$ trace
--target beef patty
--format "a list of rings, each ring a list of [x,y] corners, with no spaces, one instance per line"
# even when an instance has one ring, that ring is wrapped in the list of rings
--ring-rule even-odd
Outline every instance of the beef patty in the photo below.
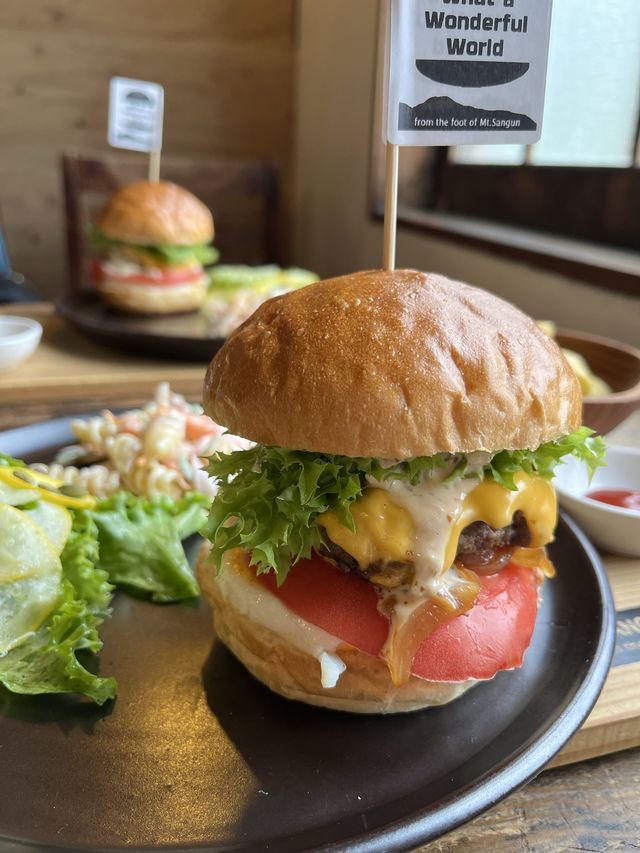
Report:
[[[495,562],[506,554],[506,549],[519,546],[526,547],[530,545],[531,537],[524,514],[518,510],[514,515],[511,524],[503,528],[496,529],[481,521],[475,522],[467,526],[460,535],[455,562],[469,569],[479,569]],[[388,588],[392,588],[411,583],[414,576],[414,566],[412,561],[386,561],[378,560],[364,567],[360,566],[357,560],[328,538],[325,545],[321,549],[322,556],[344,571],[355,573],[374,584]]]

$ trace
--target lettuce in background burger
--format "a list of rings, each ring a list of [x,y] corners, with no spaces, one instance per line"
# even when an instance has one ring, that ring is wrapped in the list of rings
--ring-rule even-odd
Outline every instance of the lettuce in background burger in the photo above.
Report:
[[[555,573],[544,548],[552,540],[558,508],[550,481],[556,464],[567,454],[575,454],[593,468],[602,462],[602,441],[580,426],[581,398],[578,381],[555,343],[515,307],[482,290],[432,274],[403,270],[361,272],[321,282],[265,303],[231,337],[208,367],[203,402],[209,415],[232,431],[256,442],[255,447],[210,460],[210,470],[221,483],[209,517],[210,554],[203,554],[199,568],[200,583],[214,606],[214,627],[219,637],[258,679],[284,696],[327,707],[360,712],[407,711],[450,701],[480,680],[520,665],[533,633],[542,579]]]
[[[106,301],[119,310],[134,313],[161,314],[195,310],[203,304],[208,286],[208,276],[203,265],[214,263],[219,254],[210,244],[214,235],[213,217],[207,207],[190,192],[170,182],[139,181],[122,188],[112,196],[91,234],[92,246],[101,255],[94,265],[94,279],[96,287]]]
[[[243,265],[217,265],[210,273],[209,289],[201,312],[207,319],[207,327],[210,334],[219,337],[226,337],[252,314],[261,304],[269,299],[317,281],[319,277],[313,272],[295,267],[283,269],[276,265],[266,265],[254,267]]]

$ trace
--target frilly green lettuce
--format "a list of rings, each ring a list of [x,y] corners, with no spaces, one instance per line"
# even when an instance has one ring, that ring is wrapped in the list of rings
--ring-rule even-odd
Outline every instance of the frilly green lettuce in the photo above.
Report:
[[[574,456],[585,464],[591,478],[596,469],[606,464],[605,459],[606,446],[604,440],[587,427],[582,427],[577,430],[555,441],[544,443],[535,450],[502,451],[494,455],[484,470],[485,477],[490,477],[509,489],[515,488],[513,478],[515,472],[522,471],[531,474],[536,473],[548,480],[552,479],[557,466],[565,456]]]
[[[368,477],[378,481],[403,480],[415,485],[425,473],[440,468],[448,480],[464,475],[468,460],[464,454],[441,454],[431,457],[419,457],[396,463],[370,458],[355,458],[257,445],[253,448],[214,457],[209,461],[208,472],[219,480],[219,488],[210,511],[205,533],[212,543],[212,559],[219,569],[224,551],[238,547],[251,551],[251,560],[258,572],[275,571],[279,585],[284,581],[291,565],[308,556],[323,543],[322,529],[315,523],[319,514],[332,509],[346,527],[355,529],[349,507],[362,493]],[[515,488],[513,476],[518,470],[536,474],[551,480],[556,466],[564,456],[571,454],[585,462],[591,472],[604,463],[604,441],[588,429],[583,427],[561,439],[543,444],[536,450],[502,451],[493,455],[490,462],[476,472],[475,476],[491,478],[510,489]]]

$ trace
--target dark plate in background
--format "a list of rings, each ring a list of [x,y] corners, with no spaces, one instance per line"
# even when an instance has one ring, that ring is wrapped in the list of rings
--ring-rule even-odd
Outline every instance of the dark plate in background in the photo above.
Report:
[[[113,347],[165,358],[209,362],[224,342],[224,338],[212,336],[205,317],[197,311],[188,313],[162,316],[128,315],[112,311],[96,293],[88,291],[86,293],[66,295],[56,302],[57,311],[78,330],[91,338]]]
[[[26,842],[38,848],[97,850],[107,849],[277,851],[281,853],[313,849],[351,851],[410,850],[472,818],[533,777],[556,753],[585,719],[604,682],[613,650],[615,621],[612,599],[604,571],[591,545],[571,521],[562,519],[551,552],[559,575],[546,585],[534,637],[521,671],[500,674],[444,708],[391,717],[362,716],[326,711],[282,700],[254,681],[211,634],[209,607],[156,606],[118,594],[113,618],[104,626],[100,670],[119,679],[119,699],[101,709],[67,697],[21,697],[0,691],[0,737],[2,768],[0,783],[0,837],[4,850],[25,849],[11,842]],[[62,419],[0,434],[0,451],[45,461],[55,448],[70,441],[68,420]]]

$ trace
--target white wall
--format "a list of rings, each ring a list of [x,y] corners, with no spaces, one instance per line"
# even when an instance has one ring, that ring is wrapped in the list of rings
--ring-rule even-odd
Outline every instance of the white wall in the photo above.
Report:
[[[377,267],[381,264],[382,226],[370,220],[368,209],[369,158],[375,82],[377,1],[373,0],[299,0],[298,19],[297,121],[293,258],[299,264],[316,270],[324,277],[357,269]],[[609,292],[443,240],[399,230],[396,265],[436,271],[482,286],[512,301],[532,315],[555,320],[559,325],[602,334],[640,345],[640,299]]]

